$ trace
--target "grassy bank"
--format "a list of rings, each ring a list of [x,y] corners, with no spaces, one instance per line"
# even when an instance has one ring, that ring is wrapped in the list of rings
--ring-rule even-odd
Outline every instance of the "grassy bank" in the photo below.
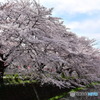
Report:
[[[27,84],[38,83],[38,81],[34,80],[30,80],[28,76],[20,76],[17,74],[13,74],[15,75],[6,75],[2,78],[4,78],[4,85],[7,85],[5,86],[10,85],[8,86],[13,85]],[[58,100],[64,97],[69,95],[70,92],[76,92],[82,90],[84,90],[93,86],[100,85],[100,82],[93,82],[89,84],[84,87],[74,88],[76,89],[71,89],[65,92],[60,93],[60,94],[52,97],[47,100]],[[47,89],[46,87],[45,89]],[[69,91],[69,92],[68,93],[68,91]]]

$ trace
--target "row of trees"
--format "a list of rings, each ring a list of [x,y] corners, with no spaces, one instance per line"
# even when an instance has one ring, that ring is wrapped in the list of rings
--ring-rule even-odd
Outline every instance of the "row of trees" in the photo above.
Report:
[[[42,6],[35,1],[25,1],[23,0],[19,1],[17,0],[12,2],[10,1],[6,3],[1,3],[0,6],[0,59],[1,57],[0,64],[0,84],[3,83],[3,77],[5,69],[7,68],[13,71],[13,70],[18,67],[15,66],[20,66],[20,70],[16,72],[20,75],[29,75],[30,79],[34,79],[39,81],[42,84],[46,83],[50,84],[54,84],[60,87],[72,87],[81,86],[87,84],[92,81],[100,81],[100,51],[92,47],[94,46],[91,45],[95,42],[92,40],[90,40],[84,37],[79,37],[77,36],[73,33],[69,31],[63,23],[62,19],[61,18],[53,17],[52,14],[52,10],[54,9],[48,9],[43,6]],[[27,70],[28,69],[24,66],[29,66],[31,67]],[[68,77],[74,77],[72,80],[72,78],[67,80]]]

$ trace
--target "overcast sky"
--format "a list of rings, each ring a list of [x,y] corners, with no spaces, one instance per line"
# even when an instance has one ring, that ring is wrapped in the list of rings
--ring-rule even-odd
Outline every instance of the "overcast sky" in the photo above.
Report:
[[[53,12],[53,16],[59,17],[63,19],[64,21],[64,25],[65,23],[66,27],[70,28],[70,30],[80,36],[85,36],[89,38],[93,38],[97,40],[97,42],[95,42],[99,45],[95,46],[100,48],[100,0],[36,0],[41,4],[48,8],[52,8],[52,7],[54,8]],[[6,1],[4,0],[0,0],[1,1]]]

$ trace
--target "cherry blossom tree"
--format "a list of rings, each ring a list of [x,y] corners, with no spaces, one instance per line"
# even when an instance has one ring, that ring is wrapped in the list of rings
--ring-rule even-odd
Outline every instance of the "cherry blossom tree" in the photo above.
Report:
[[[31,2],[32,1],[17,0],[15,1],[10,1],[6,3],[1,3],[0,6],[0,83],[3,83],[3,76],[6,68],[11,69],[9,70],[14,71],[16,69],[18,69],[16,73],[20,75],[25,75],[29,76],[31,80],[35,79],[43,84],[45,83],[49,84],[53,84],[60,87],[60,88],[64,87],[68,87],[68,88],[72,87],[83,86],[90,83],[91,82],[96,81],[100,81],[100,50],[97,49],[93,47],[94,40],[89,40],[88,38],[84,37],[79,37],[70,31],[63,23],[62,19],[57,17],[53,17],[52,14],[52,10],[54,9],[48,9],[43,6],[39,4],[34,0]]]

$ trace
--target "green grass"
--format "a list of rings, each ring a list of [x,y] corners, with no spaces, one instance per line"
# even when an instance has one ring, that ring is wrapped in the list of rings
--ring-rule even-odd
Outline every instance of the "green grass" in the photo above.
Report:
[[[61,98],[62,98],[68,94],[69,93],[64,93],[62,94],[61,94],[57,96],[53,97],[47,100],[57,100]]]
[[[10,85],[14,84],[15,85],[29,83],[36,83],[38,81],[34,80],[30,80],[29,77],[25,76],[20,76],[17,74],[13,75],[6,75],[2,78],[4,78],[4,85]]]

